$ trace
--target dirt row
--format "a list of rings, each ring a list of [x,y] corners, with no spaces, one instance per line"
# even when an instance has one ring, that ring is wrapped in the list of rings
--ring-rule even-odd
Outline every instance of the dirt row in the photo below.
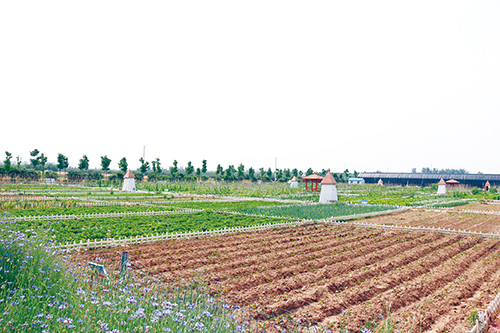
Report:
[[[465,317],[473,309],[484,309],[500,289],[500,240],[431,233],[393,231],[345,226],[307,225],[258,232],[180,240],[81,253],[85,260],[92,260],[97,256],[115,261],[122,251],[128,251],[136,269],[164,280],[174,277],[190,277],[196,269],[203,271],[212,288],[240,296],[265,306],[287,309],[298,317],[338,327],[343,323],[352,330],[358,330],[367,318],[379,321],[379,315],[388,316],[387,308],[390,304],[390,316],[400,326],[406,325],[406,331],[413,325],[413,331],[467,332]],[[441,221],[435,214],[414,215],[420,212],[410,212],[409,216],[418,216],[415,220]],[[406,215],[402,213],[385,218],[385,225]]]
[[[393,214],[389,216],[374,217],[367,220],[371,223],[380,224],[408,226],[425,227],[435,227],[456,229],[489,233],[500,233],[500,215],[495,215],[471,213],[465,213],[453,210],[445,211],[428,211],[421,209],[415,209]]]

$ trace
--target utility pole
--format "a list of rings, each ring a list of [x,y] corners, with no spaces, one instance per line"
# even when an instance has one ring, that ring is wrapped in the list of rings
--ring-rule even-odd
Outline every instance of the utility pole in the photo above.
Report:
[[[275,157],[275,183],[277,180],[277,157]]]

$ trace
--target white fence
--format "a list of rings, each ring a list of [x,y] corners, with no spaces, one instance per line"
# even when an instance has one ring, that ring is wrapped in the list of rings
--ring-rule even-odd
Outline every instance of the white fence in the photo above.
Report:
[[[472,213],[479,214],[496,215],[500,215],[500,211],[484,210],[472,210],[469,209],[465,210],[460,210],[461,213]]]
[[[300,221],[289,221],[291,222],[286,222],[253,226],[247,227],[239,227],[227,228],[205,231],[196,231],[176,233],[167,233],[159,235],[147,236],[138,236],[127,238],[96,240],[87,240],[87,242],[80,241],[79,243],[75,242],[57,245],[53,247],[64,250],[80,250],[84,248],[95,248],[113,246],[125,246],[131,244],[136,244],[160,241],[172,239],[189,238],[219,235],[252,231],[265,230],[275,228],[295,226],[304,223]]]
[[[496,318],[500,312],[500,292],[491,303],[487,307],[485,311],[480,314],[480,320],[476,321],[476,324],[470,332],[471,333],[481,333],[488,332],[489,326]]]
[[[102,218],[115,217],[138,216],[150,216],[161,215],[182,214],[186,214],[203,211],[199,209],[192,209],[188,208],[183,210],[161,211],[154,211],[132,212],[103,213],[81,214],[59,214],[28,216],[21,216],[5,217],[5,219],[16,221],[52,220],[82,219],[85,218]]]

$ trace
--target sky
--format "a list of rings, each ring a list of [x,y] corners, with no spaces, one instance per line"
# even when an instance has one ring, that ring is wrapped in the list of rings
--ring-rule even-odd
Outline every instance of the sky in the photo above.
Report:
[[[111,158],[111,168],[117,169],[119,160],[124,156],[132,169],[138,168],[144,152],[146,160],[160,159],[163,168],[168,168],[175,159],[184,167],[190,160],[196,168],[206,158],[209,170],[215,170],[218,164],[251,167],[330,170],[410,172],[423,167],[465,169],[472,173],[500,173],[500,155],[497,148],[500,118],[500,1],[495,1],[198,1],[50,1],[0,1],[0,160],[5,160],[4,150],[29,162],[29,152],[36,148],[47,156],[49,162],[56,162],[58,153],[66,154],[72,167],[86,153],[92,168],[100,169],[100,155]]]

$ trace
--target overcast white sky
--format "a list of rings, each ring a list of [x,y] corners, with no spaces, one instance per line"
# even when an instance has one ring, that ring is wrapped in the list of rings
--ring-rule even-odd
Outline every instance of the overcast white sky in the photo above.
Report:
[[[114,169],[121,157],[126,157],[131,167],[137,168],[146,145],[146,161],[159,157],[166,169],[176,158],[183,167],[191,160],[197,168],[205,158],[211,171],[220,163],[225,169],[229,164],[273,168],[277,156],[278,168],[350,170],[410,172],[413,167],[464,168],[471,172],[500,173],[500,155],[498,151],[500,118],[500,1],[154,1],[4,1],[0,4],[0,160],[6,150],[28,162],[30,151],[37,148],[55,163],[58,152],[68,156],[70,165],[76,166],[83,154],[88,155],[92,167],[100,167],[100,156],[109,155]]]

